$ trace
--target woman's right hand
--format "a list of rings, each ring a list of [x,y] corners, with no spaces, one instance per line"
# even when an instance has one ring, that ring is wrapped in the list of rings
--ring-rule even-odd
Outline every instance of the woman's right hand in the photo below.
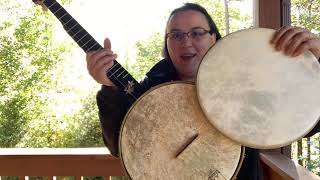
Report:
[[[110,41],[107,37],[104,41],[104,48],[96,51],[87,52],[86,54],[87,68],[90,74],[96,82],[108,86],[115,86],[112,82],[106,75],[107,70],[108,70],[113,66],[114,60],[115,59],[117,58],[117,54],[113,54],[113,51],[111,51],[111,43]]]

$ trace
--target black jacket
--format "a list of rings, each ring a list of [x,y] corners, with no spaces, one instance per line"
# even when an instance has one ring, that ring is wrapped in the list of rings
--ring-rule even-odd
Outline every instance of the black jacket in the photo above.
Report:
[[[102,86],[101,90],[97,94],[97,102],[99,110],[99,116],[103,132],[103,139],[105,144],[108,148],[113,156],[118,157],[119,150],[118,149],[119,134],[122,122],[125,115],[127,111],[131,105],[128,101],[124,92],[119,91],[112,87]],[[146,78],[140,84],[147,90],[156,85],[169,81],[176,80],[177,75],[176,74],[175,69],[171,61],[166,59],[163,59],[158,63],[146,74]],[[259,157],[259,151],[255,149],[250,148],[246,148],[244,161],[238,174],[237,179],[242,180],[258,180],[263,179],[261,167]],[[310,132],[307,136],[310,136],[319,131],[320,127],[319,128],[320,123],[318,123],[317,127]]]

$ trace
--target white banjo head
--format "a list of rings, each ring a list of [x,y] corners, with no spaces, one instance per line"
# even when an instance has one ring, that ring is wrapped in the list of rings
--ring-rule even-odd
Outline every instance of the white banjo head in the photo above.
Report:
[[[195,85],[188,83],[177,82],[158,86],[154,89],[147,92],[135,102],[128,112],[122,125],[120,136],[120,155],[122,164],[127,174],[131,179],[138,180],[144,179],[148,180],[153,179],[170,179],[174,180],[179,179],[230,179],[235,175],[241,164],[244,150],[242,146],[226,137],[213,128],[213,127],[205,117],[198,103],[196,92]]]
[[[308,133],[317,124],[320,113],[320,71],[319,64],[314,56],[309,52],[295,58],[286,56],[281,52],[277,52],[270,43],[274,30],[268,29],[258,28],[244,30],[233,33],[225,37],[215,45],[208,51],[199,67],[197,79],[197,92],[200,104],[206,116],[212,124],[216,128],[227,136],[243,145],[254,148],[277,148],[287,145]]]

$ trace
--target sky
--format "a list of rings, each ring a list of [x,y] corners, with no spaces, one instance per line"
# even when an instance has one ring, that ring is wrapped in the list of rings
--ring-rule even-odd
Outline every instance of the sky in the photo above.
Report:
[[[120,55],[124,53],[126,48],[131,48],[137,40],[146,38],[155,32],[164,30],[166,19],[166,15],[169,11],[183,2],[182,0],[163,0],[159,1],[145,0],[101,0],[75,0],[69,5],[65,6],[66,10],[97,40],[102,45],[105,37],[110,38],[113,50]],[[57,28],[59,32],[59,37],[64,38],[63,32],[66,34],[62,28]]]
[[[103,46],[103,41],[107,36],[111,41],[113,51],[118,54],[118,61],[121,62],[127,51],[129,54],[129,58],[134,57],[134,45],[136,41],[147,38],[152,34],[156,32],[164,33],[164,29],[169,12],[187,1],[183,0],[119,0],[73,0],[71,4],[64,5],[65,9]],[[66,32],[61,27],[60,23],[56,24],[57,37],[62,39],[69,38]],[[240,11],[252,11],[252,6],[247,4],[252,4],[252,0],[242,0],[247,3],[240,3],[242,10]],[[85,55],[80,52],[78,55],[83,57]]]
[[[136,1],[128,0],[72,0],[71,4],[64,5],[65,9],[100,43],[102,44],[105,37],[110,37],[114,51],[121,55],[128,49],[132,49],[136,41],[146,38],[155,32],[163,33],[168,14],[173,9],[179,6],[186,1],[184,0],[134,0]],[[241,0],[240,7],[242,12],[245,11],[249,12],[252,11],[252,0]],[[57,38],[64,39],[68,37],[67,33],[62,28],[61,24],[56,20],[57,22],[56,26]],[[28,8],[34,8],[34,5],[31,0],[17,0],[19,3]],[[0,12],[0,21],[8,18],[4,12]],[[233,0],[232,4],[238,1]],[[0,0],[1,1],[5,2],[8,0]],[[56,1],[61,2],[61,0]]]

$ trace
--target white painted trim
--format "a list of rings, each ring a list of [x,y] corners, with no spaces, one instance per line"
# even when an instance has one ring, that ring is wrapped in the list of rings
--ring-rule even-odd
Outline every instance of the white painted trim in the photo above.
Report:
[[[259,0],[253,0],[253,4],[252,2],[253,8],[252,7],[253,11],[253,17],[252,15],[253,19],[253,27],[257,27],[255,28],[259,27]]]

